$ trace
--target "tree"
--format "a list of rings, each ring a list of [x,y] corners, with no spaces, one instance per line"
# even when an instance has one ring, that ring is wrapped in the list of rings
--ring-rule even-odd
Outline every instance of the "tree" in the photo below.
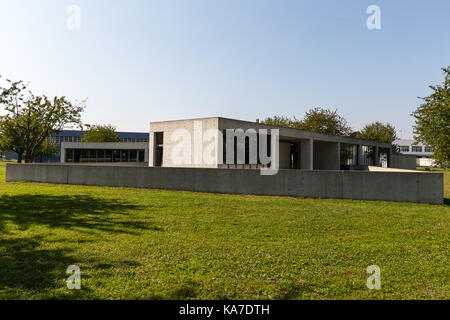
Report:
[[[58,147],[55,141],[51,138],[46,138],[48,139],[45,139],[40,148],[38,152],[37,151],[37,156],[40,160],[41,163],[44,156],[45,157],[49,158],[53,155],[58,152]]]
[[[87,125],[87,129],[84,133],[82,140],[84,142],[120,142],[121,139],[116,132],[116,127],[110,124],[106,125],[102,125],[96,124],[98,125]]]
[[[275,116],[273,117],[269,117],[263,120],[262,123],[265,124],[278,127],[295,128],[299,121],[294,117],[291,118],[283,116]]]
[[[34,160],[41,149],[44,142],[54,133],[59,133],[67,124],[73,124],[81,126],[81,114],[85,108],[84,101],[76,104],[73,104],[64,97],[55,97],[51,99],[44,95],[40,96],[35,96],[32,92],[27,89],[27,85],[20,81],[14,82],[7,80],[9,86],[6,88],[0,86],[0,105],[3,105],[7,114],[0,117],[0,141],[2,150],[9,150],[17,153],[19,164],[24,158],[26,163],[30,163]]]
[[[298,123],[297,129],[315,132],[332,135],[345,136],[349,136],[352,131],[350,126],[348,126],[347,121],[341,116],[337,112],[337,110],[333,111],[317,107],[306,112],[305,116],[303,120]]]
[[[365,125],[361,131],[356,133],[356,137],[362,139],[370,140],[392,144],[396,140],[398,139],[395,127],[388,123],[384,124],[378,121]]]
[[[446,68],[442,68],[445,76],[444,82],[440,85],[433,86],[429,86],[434,92],[428,96],[420,99],[424,101],[412,114],[416,118],[414,129],[415,138],[417,142],[421,142],[431,147],[435,161],[439,165],[443,167],[450,167],[450,65]]]
[[[266,118],[262,123],[281,127],[285,127],[308,131],[332,135],[349,136],[352,132],[345,119],[337,113],[337,110],[333,111],[317,107],[306,112],[303,120],[299,120],[293,116],[292,118],[275,116],[272,118]]]

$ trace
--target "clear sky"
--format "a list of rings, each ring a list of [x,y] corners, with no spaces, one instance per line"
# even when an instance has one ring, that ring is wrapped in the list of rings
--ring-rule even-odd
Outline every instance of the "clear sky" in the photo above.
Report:
[[[294,115],[301,118],[308,109],[317,106],[338,109],[356,131],[373,120],[388,121],[397,127],[404,139],[412,136],[413,119],[409,114],[421,103],[417,97],[430,94],[428,85],[443,81],[441,67],[450,65],[450,1],[378,0],[309,0],[141,0],[0,0],[0,74],[5,78],[30,81],[33,91],[50,95],[64,95],[72,99],[88,98],[88,105],[83,118],[86,123],[112,123],[121,131],[148,131],[150,121],[213,116],[222,116],[251,121],[273,115]],[[381,30],[370,30],[366,27],[367,7],[374,4],[381,8]],[[71,30],[66,26],[69,15],[66,11],[69,5],[77,5],[81,10],[80,30]]]

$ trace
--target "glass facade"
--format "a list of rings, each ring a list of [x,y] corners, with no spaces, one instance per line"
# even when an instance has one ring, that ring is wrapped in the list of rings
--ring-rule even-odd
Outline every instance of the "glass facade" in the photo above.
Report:
[[[362,147],[361,145],[361,160],[360,158],[361,163],[359,164],[369,166],[374,166],[375,164],[375,147],[367,146],[363,145]]]
[[[341,151],[340,160],[340,165],[342,166],[346,166],[357,165],[358,163],[358,146],[353,144],[349,144],[341,143],[340,153]]]
[[[144,162],[145,156],[145,149],[116,149],[112,150],[104,149],[66,149],[65,156],[65,162],[70,163],[94,163],[117,162]]]

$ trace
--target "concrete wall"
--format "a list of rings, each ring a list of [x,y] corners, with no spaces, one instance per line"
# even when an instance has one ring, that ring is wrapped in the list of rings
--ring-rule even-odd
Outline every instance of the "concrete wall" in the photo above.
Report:
[[[290,143],[282,142],[280,142],[279,147],[279,168],[282,169],[290,169],[291,159],[290,160],[291,145]]]
[[[301,140],[300,145],[300,168],[303,170],[313,170],[313,158],[314,160],[313,154],[314,144],[312,139],[308,139],[310,140]]]
[[[391,156],[392,156],[391,165],[392,168],[404,169],[411,170],[416,170],[416,156],[409,155],[405,155],[393,153]]]
[[[218,130],[218,118],[208,118],[204,119],[170,121],[164,122],[152,122],[150,126],[150,135],[149,166],[154,166],[155,156],[155,132],[164,132],[163,151],[163,167],[205,167],[218,168],[218,163],[217,159],[215,163],[205,164],[200,164],[195,160],[199,158],[201,160],[207,147],[211,145],[211,141],[204,139],[203,134],[209,130],[213,129]],[[186,149],[190,151],[190,159],[189,163],[181,164],[174,160],[173,153],[175,148],[181,144],[182,142]],[[187,141],[182,140],[182,138],[176,135],[183,132],[182,131],[188,132],[191,138]],[[210,152],[215,155],[215,158],[218,158],[218,149],[216,144],[214,144],[214,149]],[[202,134],[195,134],[195,126],[200,126],[196,128]],[[203,141],[203,149],[200,148]]]
[[[333,171],[286,170],[280,170],[278,174],[273,176],[261,176],[259,170],[210,169],[198,168],[165,168],[143,167],[90,166],[62,164],[58,165],[38,164],[7,164],[6,177],[6,182],[21,181],[44,182],[83,185],[109,186],[181,190],[201,192],[285,196],[320,198],[334,198],[370,200],[401,201],[443,204],[443,173],[409,172],[379,172]]]
[[[313,150],[314,154],[314,170],[340,170],[340,154],[339,143],[330,142],[314,141],[314,146]]]

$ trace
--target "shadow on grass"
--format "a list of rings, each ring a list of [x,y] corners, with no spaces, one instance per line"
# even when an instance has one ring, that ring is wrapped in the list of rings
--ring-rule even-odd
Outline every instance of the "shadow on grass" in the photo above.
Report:
[[[4,298],[8,299],[27,298],[29,294],[33,298],[60,299],[76,299],[80,296],[92,296],[91,290],[85,286],[80,290],[68,290],[66,286],[66,280],[70,275],[66,274],[67,266],[75,264],[72,258],[69,256],[72,250],[67,248],[61,249],[46,248],[42,246],[43,238],[39,236],[40,237],[2,239],[0,242],[0,290],[4,290]]]
[[[25,230],[32,226],[45,226],[51,228],[57,228],[74,229],[85,232],[93,232],[97,230],[106,232],[138,234],[139,230],[146,230],[150,229],[161,230],[157,227],[151,225],[148,221],[128,220],[128,212],[132,210],[142,209],[142,207],[134,204],[128,203],[114,199],[104,199],[96,198],[85,195],[63,196],[37,195],[26,195],[4,195],[0,197],[0,232],[6,232],[5,227],[7,223],[14,223],[19,230]]]
[[[275,300],[293,300],[301,298],[303,294],[307,294],[313,292],[314,292],[314,288],[312,286],[305,284],[297,284],[292,283],[284,285],[280,288],[280,292],[278,294],[275,298]]]
[[[444,198],[444,205],[449,206],[450,206],[450,198]]]
[[[140,206],[114,199],[102,199],[91,197],[87,195],[65,196],[37,195],[2,195],[0,199],[0,234],[4,237],[0,238],[0,292],[7,298],[24,298],[67,299],[89,298],[96,299],[92,292],[82,283],[82,290],[67,290],[65,280],[70,276],[66,274],[67,266],[89,263],[99,264],[103,261],[82,260],[78,261],[74,249],[86,242],[93,241],[77,238],[72,240],[69,232],[66,239],[52,241],[47,235],[55,229],[61,229],[74,232],[93,233],[99,231],[101,238],[105,237],[105,233],[114,233],[135,235],[139,234],[144,230],[161,230],[146,219],[142,220],[131,219],[129,215],[132,210],[143,209]],[[132,261],[124,261],[126,265],[133,266],[137,264]],[[16,232],[31,230],[43,233],[35,235],[31,232]],[[108,268],[104,263],[101,267]]]

